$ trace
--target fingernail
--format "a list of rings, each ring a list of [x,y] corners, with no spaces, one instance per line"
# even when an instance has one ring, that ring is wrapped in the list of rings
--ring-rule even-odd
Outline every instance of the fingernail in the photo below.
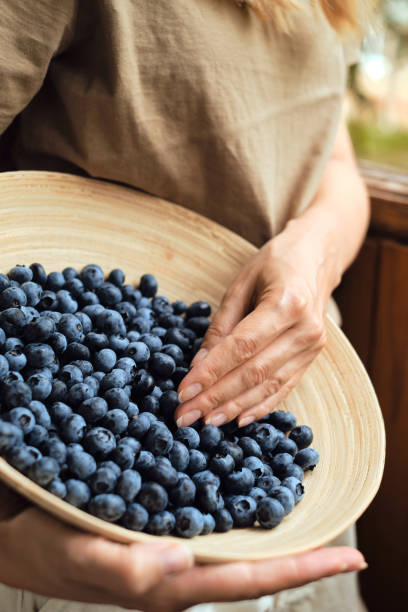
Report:
[[[182,403],[187,401],[193,398],[197,395],[202,391],[202,386],[198,383],[194,383],[187,387],[179,393],[179,401]]]
[[[364,570],[368,568],[368,565],[365,561],[361,563],[358,568],[358,571],[360,571]]]
[[[183,546],[178,545],[164,550],[161,554],[161,559],[163,564],[164,572],[167,574],[182,571],[188,569],[193,566],[193,555],[191,550]]]
[[[186,427],[190,425],[199,419],[202,415],[201,411],[195,410],[193,410],[178,418],[176,422],[177,426],[180,427]]]
[[[220,413],[210,417],[207,421],[206,419],[206,424],[211,424],[216,426],[220,426],[227,422],[227,417],[224,413]]]
[[[196,365],[205,358],[208,353],[208,350],[204,348],[201,348],[196,354],[193,359],[191,363],[191,366],[195,366]]]
[[[248,425],[256,420],[256,417],[254,416],[249,416],[242,418],[240,421],[239,419],[238,425],[240,428],[245,426]]]

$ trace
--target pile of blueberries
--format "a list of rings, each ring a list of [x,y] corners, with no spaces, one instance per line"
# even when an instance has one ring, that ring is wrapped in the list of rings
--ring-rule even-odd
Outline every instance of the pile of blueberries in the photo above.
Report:
[[[158,535],[172,534],[187,537],[227,531],[233,527],[250,527],[256,523],[265,528],[276,527],[304,495],[303,479],[304,471],[313,469],[319,460],[318,452],[309,447],[314,436],[307,425],[296,426],[296,418],[290,412],[276,411],[255,423],[239,429],[235,421],[219,428],[199,422],[191,427],[175,427],[174,413],[179,403],[176,389],[186,373],[208,327],[211,310],[208,303],[201,301],[189,305],[157,295],[158,283],[152,274],[142,275],[138,288],[125,283],[124,272],[115,268],[106,278],[98,265],[87,265],[79,273],[71,267],[47,274],[40,263],[29,266],[17,265],[6,275],[0,273],[0,453],[12,466],[55,495],[101,519],[132,529]]]

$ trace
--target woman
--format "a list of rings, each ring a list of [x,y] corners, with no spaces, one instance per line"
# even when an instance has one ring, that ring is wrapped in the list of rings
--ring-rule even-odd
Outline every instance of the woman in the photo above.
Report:
[[[229,288],[191,371],[180,385],[179,426],[201,418],[219,425],[237,416],[241,426],[269,412],[292,388],[324,344],[324,318],[330,295],[360,247],[368,222],[367,197],[354,160],[346,130],[340,118],[347,66],[346,48],[335,29],[358,20],[357,8],[352,0],[302,3],[302,10],[293,8],[290,0],[155,0],[154,4],[136,0],[63,1],[1,0],[0,169],[39,169],[71,172],[120,182],[188,207],[227,226],[262,248]],[[83,607],[59,601],[65,599],[151,610],[177,610],[204,601],[252,599],[344,571],[363,569],[362,555],[350,548],[329,548],[285,560],[194,569],[184,546],[119,545],[75,531],[33,509],[12,508],[12,501],[4,502],[4,519],[1,524],[0,581],[4,583],[0,610],[100,610],[100,606]],[[339,577],[247,605],[249,610],[358,610],[359,603],[353,575],[349,582]]]

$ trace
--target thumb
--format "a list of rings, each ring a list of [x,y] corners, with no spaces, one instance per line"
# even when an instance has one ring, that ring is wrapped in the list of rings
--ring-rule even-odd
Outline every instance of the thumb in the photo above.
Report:
[[[236,326],[245,316],[249,310],[255,285],[256,275],[245,274],[241,273],[235,280],[224,296],[218,310],[215,314],[211,323],[204,337],[200,348],[191,363],[191,367],[196,366],[201,360],[205,358],[209,351],[231,333]]]

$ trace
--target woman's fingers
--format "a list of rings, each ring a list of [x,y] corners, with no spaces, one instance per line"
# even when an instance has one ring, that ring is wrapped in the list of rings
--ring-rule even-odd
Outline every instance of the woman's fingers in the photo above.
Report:
[[[259,304],[255,310],[246,317],[235,327],[233,331],[212,348],[204,358],[196,364],[183,380],[179,387],[179,398],[182,403],[190,400],[203,390],[208,388],[214,384],[223,376],[230,371],[244,363],[263,349],[284,331],[292,326],[296,320],[290,316],[284,319],[271,306],[268,302],[264,301]]]
[[[162,585],[163,591],[167,591],[170,604],[168,610],[180,610],[200,602],[221,601],[234,601],[252,599],[275,593],[284,589],[296,587],[315,580],[342,572],[357,571],[366,568],[363,556],[357,550],[346,547],[325,548],[302,554],[267,561],[248,563],[235,563],[192,568],[189,572],[166,579]]]
[[[228,373],[212,386],[178,408],[175,414],[178,426],[188,426],[200,417],[206,417],[206,422],[219,426],[235,417],[243,411],[258,404],[278,391],[293,375],[297,369],[303,368],[304,364],[309,364],[318,353],[319,347],[304,349],[301,334],[297,328],[293,328],[281,335],[269,346],[247,362]]]

